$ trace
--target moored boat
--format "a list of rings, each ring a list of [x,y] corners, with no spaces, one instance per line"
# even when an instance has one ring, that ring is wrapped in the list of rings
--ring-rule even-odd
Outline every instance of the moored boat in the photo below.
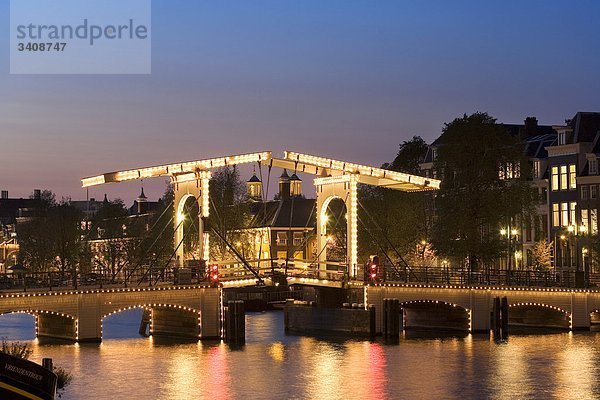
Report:
[[[57,377],[51,370],[33,362],[19,358],[0,352],[0,399],[23,400],[54,400],[56,395]]]

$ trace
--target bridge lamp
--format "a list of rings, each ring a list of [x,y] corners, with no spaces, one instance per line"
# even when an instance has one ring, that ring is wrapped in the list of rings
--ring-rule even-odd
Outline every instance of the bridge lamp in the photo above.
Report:
[[[586,232],[587,234],[587,226],[583,225],[581,225],[579,229],[580,232],[585,234]]]
[[[561,240],[565,240],[566,238],[567,237],[563,234],[561,234],[560,237]]]
[[[573,233],[575,229],[575,228],[573,225],[569,225],[567,228],[567,230],[569,233]]]
[[[507,234],[507,230],[503,228],[500,230],[500,234],[503,236],[505,236]]]
[[[511,235],[516,236],[518,233],[517,229],[512,229],[511,231]]]

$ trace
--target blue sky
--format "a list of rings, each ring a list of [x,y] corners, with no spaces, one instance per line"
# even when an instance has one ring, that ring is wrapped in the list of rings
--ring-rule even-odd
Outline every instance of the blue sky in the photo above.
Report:
[[[466,112],[485,111],[507,123],[518,123],[528,116],[536,116],[541,124],[559,124],[579,111],[600,111],[600,38],[596,24],[600,19],[600,2],[594,1],[333,1],[222,1],[156,0],[152,2],[152,74],[135,76],[18,76],[9,74],[9,0],[0,0],[0,146],[1,150],[0,187],[15,196],[26,196],[35,188],[52,188],[59,196],[86,197],[79,185],[80,177],[119,169],[259,150],[295,150],[377,165],[393,159],[399,143],[417,134],[432,142],[445,123]],[[104,192],[130,199],[139,191],[139,184],[125,184],[94,189],[89,195],[101,197]],[[160,196],[164,182],[148,183],[149,198]]]

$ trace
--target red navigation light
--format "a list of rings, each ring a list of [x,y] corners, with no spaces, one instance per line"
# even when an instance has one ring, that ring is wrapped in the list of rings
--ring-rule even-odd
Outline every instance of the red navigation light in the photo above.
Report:
[[[219,281],[218,265],[211,265],[210,268],[209,277],[211,285],[216,286],[218,285]]]
[[[372,282],[377,282],[378,280],[378,271],[379,257],[376,255],[372,255],[374,256],[370,256],[369,263],[370,278]]]

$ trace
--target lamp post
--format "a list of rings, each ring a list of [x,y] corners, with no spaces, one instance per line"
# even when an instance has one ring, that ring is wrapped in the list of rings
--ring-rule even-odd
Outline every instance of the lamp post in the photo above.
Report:
[[[511,269],[512,259],[512,249],[511,242],[517,240],[518,232],[517,228],[511,228],[510,225],[507,229],[503,228],[500,231],[501,236],[506,237],[508,247],[507,251],[506,282],[509,286],[510,282],[510,276],[512,268]],[[517,253],[515,250],[515,266],[517,262]]]

